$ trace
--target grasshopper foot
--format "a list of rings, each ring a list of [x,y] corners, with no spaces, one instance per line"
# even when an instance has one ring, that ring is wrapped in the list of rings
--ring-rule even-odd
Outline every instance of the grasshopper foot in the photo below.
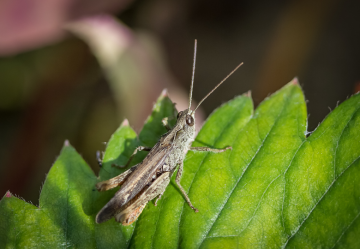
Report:
[[[122,165],[112,164],[111,167],[115,167],[121,169],[125,168],[127,165]]]
[[[162,195],[161,193],[155,201],[154,206],[157,206],[157,202],[158,202]]]

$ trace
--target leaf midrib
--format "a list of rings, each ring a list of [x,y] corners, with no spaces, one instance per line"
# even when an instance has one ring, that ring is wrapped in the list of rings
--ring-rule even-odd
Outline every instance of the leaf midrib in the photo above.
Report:
[[[286,105],[289,101],[291,98],[291,93],[290,95],[289,93],[290,97],[288,95],[285,100],[285,104],[281,106],[283,107],[282,108],[280,112],[276,118],[274,123],[271,127],[269,131],[266,135],[258,149],[249,163],[238,180],[235,184],[228,197],[222,206],[223,208],[227,204],[232,194],[236,188],[243,177],[245,173],[256,157],[261,149],[264,145],[269,135],[270,134],[282,115]],[[234,236],[238,236],[245,231],[256,213],[257,210],[261,203],[263,195],[265,194],[267,190],[270,186],[281,174],[279,176],[275,177],[275,178],[268,186],[264,192],[252,216],[249,220],[247,225],[245,227],[239,234]],[[208,238],[215,238],[218,236],[214,237],[208,237],[208,235],[224,209],[222,208],[214,220],[213,224],[211,226],[208,230],[206,234],[199,245],[199,249],[207,237]],[[241,132],[246,126],[246,124],[243,129],[238,132],[238,134],[234,140],[235,141]],[[248,120],[249,123],[252,118],[253,120],[253,115],[249,121]],[[260,134],[259,130],[258,128],[258,133]]]

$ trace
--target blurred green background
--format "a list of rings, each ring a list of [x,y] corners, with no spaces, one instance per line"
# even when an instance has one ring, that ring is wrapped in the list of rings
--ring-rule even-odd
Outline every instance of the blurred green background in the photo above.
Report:
[[[185,109],[191,77],[194,38],[198,39],[197,67],[195,75],[194,100],[198,101],[238,64],[244,62],[242,67],[202,105],[203,112],[197,119],[198,125],[216,106],[251,89],[255,105],[297,76],[308,100],[309,131],[314,130],[327,114],[341,101],[360,90],[360,1],[351,0],[287,1],[244,0],[200,1],[145,0],[133,1],[108,0],[93,4],[83,0],[29,1],[0,1],[0,193],[11,192],[37,205],[40,189],[46,174],[58,155],[65,139],[71,143],[97,173],[98,169],[95,158],[95,150],[104,150],[106,142],[124,118],[128,118],[132,127],[139,132],[156,99],[164,88],[168,89],[169,95],[180,109]]]

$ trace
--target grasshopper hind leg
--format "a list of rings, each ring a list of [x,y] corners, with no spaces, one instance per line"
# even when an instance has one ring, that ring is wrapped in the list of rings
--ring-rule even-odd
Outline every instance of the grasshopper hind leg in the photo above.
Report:
[[[156,200],[155,201],[154,205],[157,206],[157,202],[161,199],[161,197],[164,193],[166,189],[166,188],[170,182],[170,172],[165,172],[160,178],[162,178],[162,180],[160,180],[158,184],[157,183],[155,188],[156,188],[153,193],[154,197],[152,198],[151,199],[155,198],[157,196]]]
[[[119,175],[108,180],[100,182],[96,184],[96,187],[98,191],[105,191],[116,187],[119,186],[124,183],[124,182],[131,173],[136,169],[139,164],[138,164],[136,165],[135,165],[126,171]]]
[[[113,214],[117,222],[121,223],[126,226],[132,224],[140,215],[147,203],[156,197],[163,194],[166,188],[170,181],[170,172],[165,172],[159,177],[149,186],[145,188],[137,195],[132,199]],[[99,212],[99,217],[100,217],[99,221],[102,221],[101,216],[105,217],[107,215],[112,213],[113,211],[112,205],[109,205],[107,209],[104,210],[104,215],[101,214],[102,211]]]

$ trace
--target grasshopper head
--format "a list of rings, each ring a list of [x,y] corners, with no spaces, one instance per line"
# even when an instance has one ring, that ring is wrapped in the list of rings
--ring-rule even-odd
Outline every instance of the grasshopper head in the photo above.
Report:
[[[181,111],[179,112],[177,116],[177,126],[178,124],[181,128],[182,126],[182,130],[190,134],[193,133],[195,133],[195,113],[189,109],[185,109],[187,110]]]

